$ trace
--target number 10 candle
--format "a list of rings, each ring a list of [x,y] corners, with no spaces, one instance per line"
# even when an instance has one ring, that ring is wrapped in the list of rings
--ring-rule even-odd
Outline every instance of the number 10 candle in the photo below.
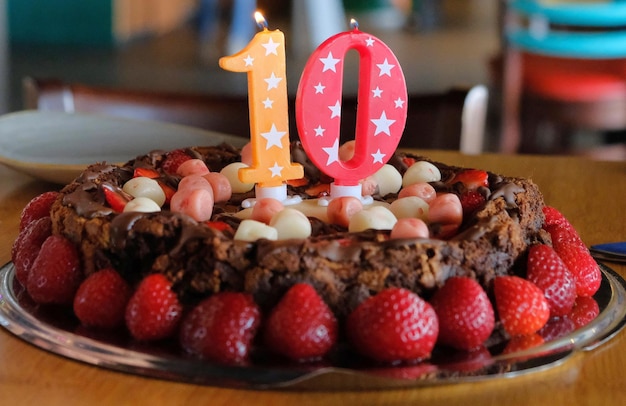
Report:
[[[405,79],[397,58],[383,42],[369,34],[359,31],[356,21],[352,20],[352,30],[332,36],[320,45],[309,58],[301,77],[296,98],[296,112],[297,126],[302,143],[307,155],[321,171],[335,179],[331,187],[331,198],[349,195],[357,197],[362,196],[359,181],[373,174],[389,160],[396,149],[403,133],[407,114],[407,92]],[[360,56],[357,119],[355,133],[355,153],[349,161],[339,160],[340,127],[344,56],[351,49],[356,50]]]
[[[244,183],[257,183],[256,198],[271,197],[286,200],[286,188],[284,181],[303,177],[303,166],[291,162],[289,134],[285,46],[284,35],[280,30],[268,31],[264,18],[257,12],[255,16],[259,25],[263,27],[262,31],[256,34],[247,46],[236,54],[220,58],[219,65],[225,70],[248,73],[248,89],[252,163],[250,167],[240,169],[239,178]]]

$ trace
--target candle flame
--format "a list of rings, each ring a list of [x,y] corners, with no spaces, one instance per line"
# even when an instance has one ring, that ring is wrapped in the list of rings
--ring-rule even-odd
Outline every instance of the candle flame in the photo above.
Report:
[[[263,15],[258,11],[257,10],[254,14],[254,17],[258,26],[262,29],[266,29],[267,27],[267,23]]]
[[[351,18],[350,21],[350,27],[353,29],[358,29],[359,27],[358,21],[354,18]]]

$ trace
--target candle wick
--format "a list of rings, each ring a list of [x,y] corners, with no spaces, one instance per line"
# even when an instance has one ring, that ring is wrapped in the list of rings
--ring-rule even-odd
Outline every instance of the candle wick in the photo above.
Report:
[[[261,29],[266,30],[268,29],[268,25],[266,21],[264,20],[257,22],[258,27]]]
[[[358,21],[356,19],[352,18],[350,21],[350,25],[351,29],[356,30],[358,30],[359,26]]]

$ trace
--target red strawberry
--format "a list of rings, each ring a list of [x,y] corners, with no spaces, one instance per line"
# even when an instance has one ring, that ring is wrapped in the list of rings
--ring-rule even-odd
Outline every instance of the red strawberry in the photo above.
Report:
[[[45,240],[38,254],[28,275],[26,287],[28,293],[35,302],[42,304],[71,304],[75,294],[82,280],[82,271],[77,250],[69,240],[59,235],[52,235]]]
[[[542,336],[537,333],[531,333],[533,334],[515,336],[511,338],[503,350],[501,354],[510,354],[526,350],[531,348],[536,347],[545,343],[545,341]]]
[[[581,296],[577,298],[571,313],[569,317],[571,318],[577,328],[583,327],[596,318],[599,314],[600,310],[596,300],[591,297]]]
[[[464,218],[470,215],[483,206],[486,201],[484,195],[475,190],[469,190],[461,194],[460,199],[461,205],[463,210],[463,214]]]
[[[24,208],[21,213],[20,220],[20,225],[19,227],[20,231],[25,229],[28,224],[37,219],[50,216],[50,208],[59,195],[59,192],[51,191],[39,195],[32,199]]]
[[[138,340],[158,340],[172,336],[175,332],[182,314],[182,307],[176,295],[171,289],[171,283],[163,274],[151,274],[143,279],[130,299],[125,310],[125,317],[126,325],[133,337]]]
[[[140,167],[134,169],[133,176],[134,178],[139,177],[146,177],[151,179],[155,179],[160,177],[160,174],[155,170],[151,168],[144,168]]]
[[[124,319],[125,309],[132,292],[130,287],[124,279],[113,269],[102,269],[92,274],[85,279],[79,287],[75,296],[73,304],[74,312],[83,325],[91,327],[104,328],[113,328],[123,325]]]
[[[542,291],[535,285],[529,281],[516,276],[500,276],[495,278],[494,285],[494,290],[496,302],[496,307],[505,330],[512,336],[533,334],[546,324],[550,314],[550,309],[547,301]]]
[[[365,300],[347,318],[347,335],[349,340],[360,353],[376,360],[386,362],[421,359],[429,357],[437,339],[439,329],[437,316],[432,306],[415,294],[403,288],[388,288]]]
[[[247,360],[252,342],[259,326],[261,314],[259,309],[249,294],[230,292],[221,292],[210,297],[199,303],[183,320],[180,333],[180,342],[183,349],[190,353],[212,361],[224,364],[243,364]]]
[[[574,277],[552,247],[541,244],[537,244],[532,246],[529,250],[527,265],[527,278],[541,289],[549,303],[551,316],[563,316],[569,313],[573,307],[576,296],[576,283]]]
[[[104,193],[105,198],[110,207],[116,212],[123,212],[125,206],[132,198],[120,189],[107,184],[102,184],[101,186]]]
[[[549,206],[544,206],[542,210],[544,214],[545,218],[545,223],[544,223],[546,227],[559,226],[566,222],[570,223],[565,219],[562,213],[559,212],[556,208]]]
[[[488,174],[485,170],[471,169],[467,169],[463,171],[455,175],[455,176],[450,183],[460,182],[464,184],[466,188],[470,190],[474,190],[482,186],[487,187],[489,186],[488,179]]]
[[[184,162],[193,158],[182,149],[178,149],[168,152],[162,164],[162,170],[167,173],[171,175],[175,175],[177,171],[179,166]]]
[[[52,234],[52,223],[50,217],[43,217],[29,223],[19,234],[14,243],[11,252],[17,280],[26,288],[28,275],[44,241]]]
[[[560,245],[568,243],[577,243],[581,245],[584,245],[579,235],[571,223],[555,208],[548,206],[544,206],[543,211],[545,218],[544,228],[551,236],[553,246],[557,252]]]
[[[272,310],[266,322],[264,334],[264,341],[270,350],[294,360],[308,360],[323,357],[335,344],[337,340],[337,322],[332,312],[317,293],[313,287],[307,284],[301,283],[291,287]]]
[[[591,255],[586,246],[573,242],[572,243],[562,244],[555,248],[555,250],[561,258],[569,270],[574,275],[576,286],[576,293],[580,296],[593,296],[600,287],[602,276],[599,266]]]
[[[165,204],[169,205],[172,197],[176,192],[176,190],[168,185],[166,183],[159,179],[157,179],[157,182],[165,194],[166,200],[165,199]]]
[[[233,230],[231,226],[225,222],[221,221],[205,221],[204,224],[211,228],[212,228],[219,231],[231,231]]]
[[[468,277],[453,277],[448,279],[443,287],[436,292],[431,301],[433,307],[438,317],[439,323],[439,334],[438,341],[443,344],[451,346],[458,349],[469,350],[479,347],[491,334],[495,325],[494,311],[487,295],[480,285],[474,280]]]
[[[541,328],[537,333],[547,342],[551,341],[564,336],[570,333],[576,329],[575,323],[567,316],[562,316],[564,317],[552,318],[547,322],[545,326]]]

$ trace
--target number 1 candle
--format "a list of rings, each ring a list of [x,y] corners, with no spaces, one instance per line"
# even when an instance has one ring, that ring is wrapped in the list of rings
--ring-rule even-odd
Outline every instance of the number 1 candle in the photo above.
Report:
[[[352,20],[352,30],[332,36],[320,45],[309,58],[301,77],[296,98],[296,112],[297,126],[302,143],[308,156],[319,169],[334,179],[331,189],[331,198],[348,195],[361,197],[359,181],[373,174],[389,160],[396,149],[403,132],[407,114],[407,93],[405,79],[397,58],[381,40],[359,30],[356,21]],[[355,155],[348,161],[339,160],[340,125],[344,56],[351,49],[358,51],[360,59],[359,76],[357,120],[355,131]]]
[[[247,46],[236,54],[220,58],[219,65],[225,70],[248,73],[248,89],[252,163],[250,167],[240,169],[239,177],[242,182],[257,184],[256,192],[257,198],[270,197],[286,200],[286,186],[283,181],[303,178],[303,169],[301,165],[292,163],[290,157],[290,143],[288,123],[288,111],[284,35],[280,30],[269,31],[263,17],[257,12],[255,16],[259,25],[263,27],[262,31],[256,34]]]

